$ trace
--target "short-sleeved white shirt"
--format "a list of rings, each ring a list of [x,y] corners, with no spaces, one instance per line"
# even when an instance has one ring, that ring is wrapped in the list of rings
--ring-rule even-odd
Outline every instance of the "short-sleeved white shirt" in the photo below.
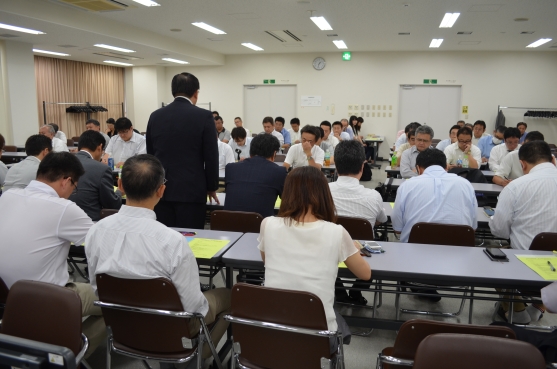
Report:
[[[134,132],[132,136],[129,141],[125,141],[118,135],[111,137],[110,141],[106,148],[105,152],[112,155],[110,156],[114,158],[114,163],[124,162],[124,161],[133,156],[146,153],[146,141],[145,137],[135,132]]]
[[[307,157],[303,150],[302,143],[296,144],[290,147],[286,157],[285,162],[295,168],[309,165],[308,162]],[[324,151],[318,146],[315,144],[311,150],[311,155],[316,163],[322,166],[324,161]]]
[[[234,163],[235,161],[235,157],[231,147],[228,144],[221,141],[217,139],[218,148],[219,156],[219,169],[225,169],[226,165],[230,163]]]
[[[238,154],[235,150],[240,150],[239,156],[240,154],[240,158],[249,158],[250,156],[250,146],[252,138],[253,137],[248,136],[246,139],[245,143],[243,146],[239,146],[233,139],[229,141],[228,145],[230,146],[233,152],[235,160],[238,160]]]
[[[447,164],[452,165],[456,165],[457,161],[461,155],[464,160],[464,152],[458,147],[458,141],[446,147],[444,151],[447,159]],[[471,155],[477,162],[479,166],[481,163],[481,150],[476,146],[472,144],[471,149]]]
[[[493,147],[490,153],[489,161],[488,162],[490,170],[496,173],[501,164],[503,159],[510,153],[505,143],[501,144]],[[521,145],[519,144],[514,151],[518,151]]]
[[[500,164],[495,172],[495,175],[505,179],[509,179],[511,180],[516,179],[524,175],[519,159],[518,155],[518,151],[513,151],[507,155],[502,159]]]
[[[69,152],[69,150],[67,146],[67,142],[55,137],[53,137],[52,140],[52,144],[53,152]]]
[[[267,287],[309,292],[318,296],[322,302],[324,307],[329,330],[334,331],[338,329],[333,307],[334,301],[335,280],[338,272],[338,264],[354,254],[358,251],[348,233],[342,226],[324,221],[319,221],[301,224],[293,222],[290,226],[284,218],[274,217],[267,217],[262,221],[258,248],[265,253],[265,286]]]

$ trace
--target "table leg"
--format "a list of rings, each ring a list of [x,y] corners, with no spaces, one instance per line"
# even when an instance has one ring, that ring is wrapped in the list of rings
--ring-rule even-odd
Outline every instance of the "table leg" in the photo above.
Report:
[[[374,153],[374,164],[371,164],[372,169],[373,168],[377,168],[380,169],[382,165],[378,164],[377,165],[378,150],[380,143],[376,141],[373,141]]]

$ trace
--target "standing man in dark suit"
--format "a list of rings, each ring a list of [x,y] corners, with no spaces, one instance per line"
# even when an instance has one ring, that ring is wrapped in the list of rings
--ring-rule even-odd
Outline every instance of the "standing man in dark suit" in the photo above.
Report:
[[[112,169],[100,161],[106,143],[105,139],[101,133],[93,130],[86,130],[80,137],[78,144],[78,152],[75,156],[79,159],[86,173],[80,179],[77,185],[76,192],[70,196],[69,200],[73,201],[94,221],[99,221],[101,209],[120,209],[122,202],[120,191],[114,192]]]
[[[216,138],[217,134],[212,112],[196,107],[200,87],[198,79],[190,73],[182,73],[174,76],[172,83],[172,93],[175,98],[174,102],[152,113],[148,122],[146,136],[147,153],[156,156],[163,165],[167,182],[164,196],[154,209],[158,221],[170,227],[178,227],[204,229],[204,225],[207,199],[207,194],[218,203],[216,192],[218,186],[219,168],[219,156]]]
[[[260,134],[252,139],[250,146],[250,158],[236,163],[227,164],[225,175],[226,191],[225,210],[255,212],[265,217],[274,216],[274,209],[277,196],[281,196],[287,174],[283,167],[275,164],[274,159],[280,147],[279,140],[274,136],[267,134]]]

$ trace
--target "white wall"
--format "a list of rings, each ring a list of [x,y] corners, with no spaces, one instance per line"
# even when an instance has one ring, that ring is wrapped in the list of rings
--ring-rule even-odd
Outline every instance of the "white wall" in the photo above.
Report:
[[[1,62],[0,66],[2,70],[1,86],[2,90],[0,94],[2,112],[0,112],[0,129],[4,135],[7,144],[14,144],[23,145],[30,135],[38,133],[37,124],[40,119],[37,108],[37,100],[34,61],[32,49],[32,44],[9,41],[3,41],[0,45]]]
[[[430,51],[426,52],[382,52],[352,53],[352,61],[342,61],[340,52],[316,54],[260,54],[227,56],[225,65],[216,67],[166,67],[166,101],[172,101],[170,82],[175,74],[185,71],[195,74],[200,80],[199,102],[211,102],[213,110],[218,110],[223,117],[227,128],[233,128],[232,121],[235,116],[244,116],[242,87],[246,84],[262,84],[264,79],[275,79],[277,83],[297,84],[298,102],[302,95],[321,95],[323,106],[319,107],[303,108],[298,105],[298,116],[303,124],[316,124],[323,120],[332,121],[347,117],[349,104],[380,105],[392,105],[392,117],[380,118],[364,118],[363,133],[385,134],[388,147],[393,144],[397,130],[399,89],[400,84],[421,84],[424,79],[437,79],[439,84],[449,84],[462,85],[462,105],[469,106],[469,116],[459,115],[469,123],[482,118],[488,125],[488,131],[493,131],[498,105],[537,107],[557,107],[557,53],[532,51],[518,52],[450,52]],[[557,128],[554,120],[537,123],[538,127],[546,136],[548,142],[557,142]],[[324,57],[328,65],[321,71],[314,71],[311,61],[318,56]],[[255,132],[260,129],[260,121],[246,122],[246,127]],[[382,145],[379,155],[386,156],[387,145]],[[507,125],[516,124],[518,118],[507,119]],[[330,105],[335,104],[335,114],[331,114]],[[437,135],[444,138],[449,133]]]

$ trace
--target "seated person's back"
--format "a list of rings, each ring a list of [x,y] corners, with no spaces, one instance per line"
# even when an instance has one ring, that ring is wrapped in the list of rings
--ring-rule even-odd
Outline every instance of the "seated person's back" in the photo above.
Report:
[[[227,164],[225,174],[226,196],[224,210],[255,212],[265,217],[274,215],[274,208],[277,197],[282,195],[284,183],[287,174],[284,168],[275,164],[274,159],[280,147],[278,139],[272,135],[260,134],[253,138],[250,145],[250,158],[236,163]]]
[[[32,135],[27,140],[25,144],[25,149],[28,156],[22,161],[12,166],[6,176],[3,191],[5,192],[12,188],[25,188],[32,180],[36,179],[37,172],[40,162],[48,153],[52,151],[52,141],[47,137],[43,135]]]
[[[442,151],[434,149],[427,149],[419,154],[416,160],[419,176],[406,181],[398,188],[395,204],[391,218],[394,231],[401,234],[400,241],[407,242],[413,225],[420,222],[468,225],[475,229],[477,228],[476,212],[477,208],[477,202],[472,185],[465,179],[456,175],[446,172],[446,157]]]
[[[78,145],[79,152],[74,155],[80,160],[84,168],[85,173],[81,178],[77,188],[77,192],[68,198],[82,208],[93,221],[99,221],[101,209],[119,209],[122,205],[122,201],[120,193],[114,191],[114,185],[112,169],[105,164],[100,162],[105,144],[105,140],[101,133],[93,130],[86,130],[80,137]]]

